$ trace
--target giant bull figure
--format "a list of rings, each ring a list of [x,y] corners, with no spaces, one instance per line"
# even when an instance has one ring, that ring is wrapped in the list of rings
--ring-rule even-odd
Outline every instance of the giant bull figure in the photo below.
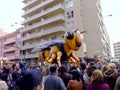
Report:
[[[75,64],[73,65],[79,65],[80,63],[80,61],[78,57],[77,58],[73,52],[74,51],[78,51],[80,47],[82,42],[82,39],[81,34],[85,31],[81,32],[77,29],[75,30],[69,31],[65,33],[64,38],[64,42],[59,42],[59,40],[55,41],[57,40],[53,40],[42,43],[35,48],[34,47],[33,52],[39,52],[39,54],[38,58],[40,62],[46,61],[47,63],[51,63],[55,62],[59,65],[57,66],[61,66],[61,64],[67,63],[71,62]]]

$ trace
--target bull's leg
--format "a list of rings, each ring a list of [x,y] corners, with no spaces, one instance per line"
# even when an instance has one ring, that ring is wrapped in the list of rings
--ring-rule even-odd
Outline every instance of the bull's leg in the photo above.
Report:
[[[63,52],[59,51],[57,53],[57,63],[60,68],[61,65],[61,59],[62,53]]]
[[[75,66],[77,65],[76,62],[76,60],[72,57],[68,58],[73,62]]]
[[[77,63],[77,66],[80,66],[80,60],[76,55],[72,53],[72,57],[74,58]]]
[[[71,59],[68,59],[68,65],[70,65],[71,61]]]
[[[46,57],[45,61],[47,61],[51,58],[51,54],[47,57]]]
[[[56,46],[54,46],[50,49],[50,53],[51,55],[49,59],[48,58],[48,63],[52,63],[55,58],[56,58],[57,54],[57,53],[59,50],[60,49]]]
[[[53,52],[47,61],[48,63],[52,63],[55,58],[56,58],[56,54],[54,53]]]

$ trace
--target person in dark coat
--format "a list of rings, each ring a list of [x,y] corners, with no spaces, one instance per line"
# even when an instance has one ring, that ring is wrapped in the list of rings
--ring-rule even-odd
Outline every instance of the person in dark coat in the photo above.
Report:
[[[12,73],[12,82],[15,82],[20,76],[19,72],[18,74],[19,66],[19,65],[15,63],[12,65],[12,70],[13,68]]]
[[[56,64],[51,64],[50,67],[50,73],[46,78],[44,82],[44,90],[66,90],[66,88],[63,81],[60,77],[56,76],[58,75],[58,68]]]
[[[58,70],[59,75],[58,73],[58,75],[63,81],[66,87],[67,87],[67,85],[70,79],[70,77],[69,73],[66,72],[66,70],[65,66],[62,65]]]
[[[111,90],[110,86],[106,83],[103,81],[103,75],[101,71],[99,70],[95,70],[92,75],[91,78],[90,82],[87,87],[86,90]]]
[[[7,84],[9,73],[10,75],[10,68],[5,68],[0,77],[1,79],[2,80],[6,82]]]
[[[90,76],[89,78],[86,72],[86,64],[82,62],[80,64],[80,71],[83,78],[82,82],[83,80],[83,90],[86,90],[86,86],[87,86],[90,80]]]
[[[120,90],[120,76],[119,76],[116,81],[114,90]]]
[[[43,75],[44,75],[43,71],[36,69],[28,69],[30,70],[26,70],[23,72],[23,76],[17,80],[16,81],[16,86],[14,90],[43,90],[42,82],[43,80]]]

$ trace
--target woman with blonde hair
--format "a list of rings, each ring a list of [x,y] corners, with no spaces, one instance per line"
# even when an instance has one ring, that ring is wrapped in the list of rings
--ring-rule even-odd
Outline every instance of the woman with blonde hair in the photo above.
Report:
[[[118,71],[115,64],[113,63],[108,63],[110,64],[106,65],[106,71],[105,69],[103,73],[104,77],[104,81],[110,86],[111,90],[114,90],[115,84],[116,81],[119,75]]]
[[[103,75],[101,71],[99,70],[95,70],[92,75],[91,78],[90,82],[87,87],[86,90],[111,90],[108,84],[103,81]]]

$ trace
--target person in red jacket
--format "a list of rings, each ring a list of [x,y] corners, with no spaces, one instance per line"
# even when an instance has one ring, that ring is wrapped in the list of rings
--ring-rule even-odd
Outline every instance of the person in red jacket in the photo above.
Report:
[[[72,70],[70,73],[70,75],[72,79],[72,80],[69,81],[67,86],[67,90],[82,90],[83,88],[83,84],[81,78],[80,80],[80,75],[78,71],[76,70]]]

